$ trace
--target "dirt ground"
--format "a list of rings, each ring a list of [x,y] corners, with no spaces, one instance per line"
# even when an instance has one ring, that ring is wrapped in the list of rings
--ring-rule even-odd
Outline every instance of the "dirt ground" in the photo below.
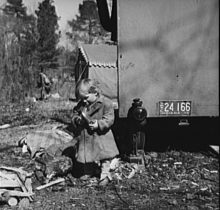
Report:
[[[33,178],[34,201],[32,201],[27,209],[41,210],[58,209],[92,209],[90,210],[99,209],[121,209],[167,209],[188,209],[192,210],[209,209],[219,209],[219,156],[216,156],[208,151],[190,152],[179,150],[168,150],[161,152],[156,152],[152,151],[146,152],[145,159],[145,167],[140,167],[131,179],[122,176],[121,180],[116,178],[106,187],[97,186],[96,182],[91,180],[83,181],[72,177],[70,182],[66,182],[65,185],[51,187],[38,191],[34,189],[39,183]],[[69,115],[75,102],[61,102],[47,101],[49,102],[26,103],[18,105],[10,105],[1,106],[0,117],[0,125],[9,124],[10,128],[0,129],[0,164],[4,166],[23,167],[24,170],[32,172],[33,168],[33,163],[28,155],[22,154],[21,148],[17,147],[17,142],[30,131],[44,127],[49,127],[62,124],[69,121]],[[5,204],[0,204],[0,209],[19,209],[19,207],[12,208]]]

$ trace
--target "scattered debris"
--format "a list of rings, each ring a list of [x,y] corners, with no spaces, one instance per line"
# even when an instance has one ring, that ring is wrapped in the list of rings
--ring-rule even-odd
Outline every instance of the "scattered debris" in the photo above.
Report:
[[[107,187],[98,189],[95,177],[83,182],[81,180],[72,178],[74,185],[68,185],[68,177],[55,177],[46,183],[42,183],[36,191],[36,202],[31,202],[29,208],[44,209],[49,208],[54,205],[63,209],[78,208],[82,208],[82,200],[85,205],[89,206],[93,209],[105,209],[107,205],[109,209],[147,209],[183,209],[181,208],[194,209],[215,209],[219,209],[219,168],[218,159],[212,157],[208,157],[201,153],[177,152],[170,151],[156,154],[157,158],[151,158],[148,152],[146,154],[149,158],[145,168],[142,168],[137,164],[125,162],[119,159],[112,160],[111,170],[113,179]],[[22,161],[26,168],[30,161],[28,156],[20,156],[21,152],[17,153],[18,148],[14,148],[9,150],[4,150],[0,155],[2,163],[10,163],[15,165]],[[11,206],[15,205],[22,206],[27,206],[30,201],[28,197],[9,196],[6,191],[5,196],[11,200],[6,202]],[[55,164],[52,160],[48,166]],[[75,199],[70,199],[73,194]],[[62,166],[64,163],[58,161]]]
[[[60,97],[59,93],[53,93],[55,94],[51,94],[51,97],[55,99],[60,99]]]
[[[113,170],[117,169],[119,167],[119,163],[120,159],[119,158],[115,158],[111,161],[110,165],[110,169]]]
[[[1,129],[5,129],[11,127],[11,125],[9,124],[3,124],[5,125],[1,125],[0,128]]]
[[[121,161],[118,158],[113,160],[111,166],[110,164],[111,172],[111,178],[109,179],[122,180],[123,178],[130,179],[139,171],[139,169],[138,164],[134,163],[130,163]]]
[[[135,165],[119,160],[114,160],[111,166],[113,181],[105,188],[98,188],[95,178],[86,181],[92,184],[86,184],[80,180],[73,178],[73,185],[68,185],[68,180],[66,176],[62,177],[65,181],[53,185],[53,181],[57,181],[57,177],[51,179],[50,172],[46,183],[41,183],[42,186],[47,185],[46,190],[37,190],[35,196],[36,201],[31,203],[29,198],[22,189],[16,179],[7,183],[11,185],[10,189],[0,188],[0,203],[4,203],[13,206],[23,206],[35,209],[50,209],[55,207],[61,209],[82,208],[82,199],[85,206],[94,209],[165,209],[219,209],[219,159],[207,152],[203,153],[197,152],[187,152],[179,150],[180,151],[168,151],[153,153],[148,151],[145,156],[145,167],[141,169],[139,165],[135,171]],[[13,120],[17,120],[13,117],[11,121],[5,120],[0,124],[11,123],[10,133],[8,129],[2,129],[0,136],[1,140],[0,153],[0,164],[8,165],[16,167],[21,166],[34,172],[35,166],[29,156],[21,153],[21,148],[11,146],[2,144],[2,142],[16,142],[16,140],[36,129],[56,130],[57,128],[51,126],[48,122],[41,125],[36,125],[18,124],[23,126],[15,130]],[[65,165],[60,161],[52,161],[48,156],[47,168],[54,168],[55,165]],[[46,157],[46,152],[41,150],[37,152],[38,156]],[[64,189],[61,194],[54,190],[60,187]],[[30,109],[30,113],[35,109]],[[32,115],[34,120],[36,115]],[[53,175],[53,170],[49,170]],[[72,200],[70,195],[74,195]],[[6,180],[9,180],[8,174]],[[21,192],[23,197],[19,196]],[[33,178],[33,182],[37,181]],[[9,172],[5,169],[4,172]],[[69,160],[62,160],[68,162]]]
[[[159,155],[155,152],[151,152],[150,154],[149,152],[149,156],[153,158],[157,158],[158,156]]]
[[[71,135],[62,130],[58,129],[56,125],[50,129],[33,131],[29,133],[21,139],[19,140],[18,144],[22,149],[22,153],[29,152],[31,159],[34,160],[35,164],[34,172],[35,176],[40,183],[43,184],[50,182],[54,177],[62,177],[67,176],[67,174],[71,172],[73,164],[70,156],[73,156],[74,152],[74,146],[76,142]]]

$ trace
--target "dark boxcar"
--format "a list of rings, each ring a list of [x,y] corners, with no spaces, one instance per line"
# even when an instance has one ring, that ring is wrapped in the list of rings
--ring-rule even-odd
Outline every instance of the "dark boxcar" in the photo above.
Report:
[[[126,116],[132,99],[138,96],[142,99],[147,109],[149,117],[190,116],[219,116],[219,26],[219,13],[218,0],[148,0],[119,0],[118,5],[118,48],[119,76],[119,92],[120,116]]]
[[[112,40],[117,43],[117,89],[118,103],[119,107],[118,112],[119,119],[126,119],[134,98],[140,98],[146,110],[148,122],[145,130],[149,131],[149,137],[151,132],[160,130],[165,134],[171,137],[174,133],[180,135],[186,131],[185,126],[193,130],[192,135],[206,135],[208,142],[217,141],[217,129],[219,117],[219,0],[213,0],[115,0],[109,1],[101,0],[97,0],[100,18],[102,24],[105,29],[112,32]],[[183,128],[181,132],[180,127]]]

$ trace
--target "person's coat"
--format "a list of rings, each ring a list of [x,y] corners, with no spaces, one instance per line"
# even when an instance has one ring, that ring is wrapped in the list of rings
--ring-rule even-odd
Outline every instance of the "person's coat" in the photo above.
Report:
[[[86,163],[112,158],[119,154],[119,153],[111,128],[114,122],[114,111],[113,104],[111,100],[101,95],[97,100],[97,101],[88,107],[81,101],[74,108],[72,120],[73,129],[76,139],[78,140],[76,161],[83,163]],[[90,130],[86,123],[92,120],[97,120],[98,124],[98,128],[94,131]],[[82,115],[80,114],[86,110],[85,114],[87,119],[80,126],[76,121],[77,116],[78,117]]]

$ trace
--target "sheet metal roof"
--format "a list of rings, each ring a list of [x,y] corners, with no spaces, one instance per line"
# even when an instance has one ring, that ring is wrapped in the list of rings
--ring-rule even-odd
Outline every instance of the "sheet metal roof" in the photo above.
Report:
[[[79,48],[82,53],[83,56],[86,61],[87,62],[88,62],[90,66],[111,67],[116,67],[117,55],[117,46],[115,45],[97,44],[81,44]]]

